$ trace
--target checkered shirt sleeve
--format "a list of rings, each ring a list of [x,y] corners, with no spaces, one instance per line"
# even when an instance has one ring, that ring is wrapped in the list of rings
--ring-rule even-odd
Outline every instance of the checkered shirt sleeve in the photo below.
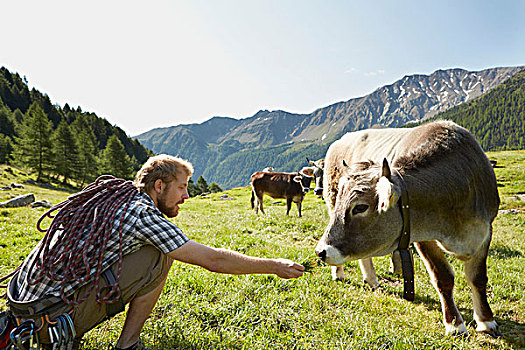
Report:
[[[184,244],[189,240],[182,231],[182,230],[173,223],[166,219],[154,205],[150,198],[150,205],[145,205],[139,210],[137,220],[134,226],[136,239],[145,243],[153,245],[163,253],[166,254],[178,248]],[[146,198],[143,202],[149,202]]]

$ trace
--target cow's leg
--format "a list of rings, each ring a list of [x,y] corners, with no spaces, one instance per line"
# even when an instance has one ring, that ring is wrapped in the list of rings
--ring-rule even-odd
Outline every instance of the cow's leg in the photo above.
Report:
[[[286,197],[286,205],[287,209],[286,211],[286,215],[289,215],[289,210],[290,212],[292,202],[292,198],[288,197],[287,199]]]
[[[402,263],[401,256],[399,252],[400,251],[394,251],[391,255],[391,272],[394,274],[402,274]]]
[[[332,266],[331,268],[332,280],[335,281],[341,281],[345,279],[343,267],[344,266],[340,265],[338,266]]]
[[[375,269],[371,258],[366,258],[368,259],[363,259],[359,260],[359,264],[363,277],[364,281],[374,290],[378,288],[379,284],[377,278]]]
[[[476,330],[479,332],[484,332],[494,337],[498,337],[501,336],[499,329],[487,300],[486,286],[488,281],[486,261],[491,238],[490,240],[490,236],[484,244],[472,258],[464,263],[466,277],[469,285],[472,291],[473,299],[474,318],[477,324]]]
[[[261,213],[264,214],[265,214],[263,207],[263,198],[264,194],[262,193],[256,193],[257,202],[256,209],[256,214],[257,212],[257,208],[260,209]]]
[[[296,203],[298,210],[298,216],[300,217],[302,216],[301,211],[302,206],[302,202],[298,202]]]
[[[446,335],[459,335],[467,332],[461,315],[458,310],[453,298],[454,278],[454,273],[444,254],[435,241],[426,241],[424,242],[416,242],[414,243],[424,263],[431,278],[431,282],[439,294],[441,302],[443,315],[443,320],[446,330]]]

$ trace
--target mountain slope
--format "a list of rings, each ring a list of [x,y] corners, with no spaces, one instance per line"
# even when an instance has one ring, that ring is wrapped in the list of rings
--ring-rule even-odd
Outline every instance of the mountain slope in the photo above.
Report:
[[[448,119],[452,120],[470,130],[478,139],[482,147],[486,150],[508,150],[525,149],[525,69],[486,94],[472,101],[452,108],[436,116],[436,118]]]
[[[156,153],[176,154],[188,159],[194,163],[196,176],[203,174],[208,181],[216,182],[224,188],[235,186],[244,185],[252,172],[270,165],[281,171],[295,171],[306,164],[305,157],[318,158],[323,156],[329,144],[347,132],[373,127],[398,127],[410,122],[422,121],[450,108],[478,97],[494,88],[524,68],[522,67],[508,67],[504,68],[493,68],[475,72],[471,72],[461,69],[438,70],[428,76],[419,74],[406,76],[392,84],[381,87],[369,95],[333,104],[324,108],[320,108],[309,114],[295,114],[282,111],[271,111],[263,110],[248,118],[238,120],[230,118],[215,117],[201,124],[181,125],[169,128],[155,129],[135,137]],[[281,156],[287,152],[293,155],[287,163]],[[237,176],[232,173],[232,167],[241,169]],[[308,148],[311,143],[318,146],[315,150]],[[274,149],[279,149],[279,154],[274,154]]]

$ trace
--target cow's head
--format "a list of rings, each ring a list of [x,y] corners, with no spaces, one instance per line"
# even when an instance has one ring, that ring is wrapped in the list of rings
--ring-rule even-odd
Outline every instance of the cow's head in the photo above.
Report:
[[[307,158],[306,158],[309,164],[312,165],[313,171],[313,175],[315,178],[315,185],[314,194],[318,196],[322,196],[323,190],[323,183],[324,163],[324,159],[320,159],[314,162],[311,161]]]
[[[310,189],[310,185],[313,178],[313,171],[310,167],[306,167],[300,170],[298,175],[293,178],[293,180],[301,185],[302,191],[305,195]]]
[[[330,221],[315,250],[316,254],[325,262],[332,265],[341,265],[346,261],[388,254],[396,248],[402,222],[400,211],[395,209],[400,193],[399,187],[392,181],[393,177],[386,158],[381,166],[369,161],[355,164],[349,167],[344,164],[345,169],[339,181],[339,187],[334,211],[330,215]]]

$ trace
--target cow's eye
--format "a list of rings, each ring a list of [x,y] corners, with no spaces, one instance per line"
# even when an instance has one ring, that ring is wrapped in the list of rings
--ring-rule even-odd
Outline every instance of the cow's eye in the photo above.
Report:
[[[362,204],[357,204],[352,210],[352,215],[354,215],[365,212],[369,207],[368,205]]]

